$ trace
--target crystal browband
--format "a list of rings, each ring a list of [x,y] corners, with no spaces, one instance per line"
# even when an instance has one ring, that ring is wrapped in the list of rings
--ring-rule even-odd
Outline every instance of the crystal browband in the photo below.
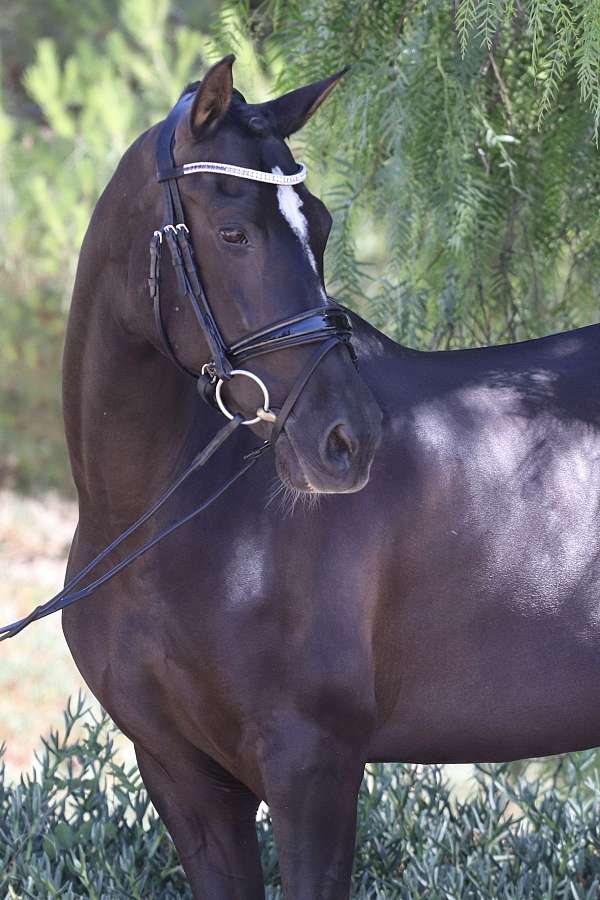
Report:
[[[221,174],[277,185],[295,185],[304,181],[307,176],[307,170],[305,164],[299,164],[298,172],[287,175],[282,173],[268,172],[229,164],[209,161],[198,161],[196,162],[188,163],[165,170],[160,171],[158,177],[160,181],[203,172]]]

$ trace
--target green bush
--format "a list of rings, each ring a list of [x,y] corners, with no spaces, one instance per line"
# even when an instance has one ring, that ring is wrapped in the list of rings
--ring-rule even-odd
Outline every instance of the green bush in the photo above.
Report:
[[[312,156],[347,172],[328,205],[335,211],[330,272],[345,295],[365,303],[369,319],[396,339],[415,347],[435,349],[514,341],[585,324],[598,319],[598,273],[600,265],[600,220],[597,214],[600,105],[600,2],[556,0],[388,0],[376,3],[353,0],[265,0],[255,17],[255,29],[269,29],[269,44],[285,61],[277,87],[287,88],[350,63],[352,68],[305,136]],[[385,238],[368,249],[363,240],[374,230]],[[359,261],[371,279],[357,277]]]
[[[600,785],[593,751],[560,758],[518,773],[514,766],[478,767],[472,796],[466,803],[454,800],[441,768],[388,765],[368,766],[360,797],[354,895],[359,898],[441,898],[513,898],[569,900],[597,897],[600,890]],[[38,758],[39,767],[14,786],[0,770],[0,896],[7,898],[85,898],[89,900],[104,898],[190,898],[190,893],[172,843],[148,801],[136,768],[127,768],[115,761],[114,730],[105,717],[94,718],[82,698],[65,712],[65,732],[51,734]],[[257,823],[269,898],[281,897],[272,833],[267,815]]]

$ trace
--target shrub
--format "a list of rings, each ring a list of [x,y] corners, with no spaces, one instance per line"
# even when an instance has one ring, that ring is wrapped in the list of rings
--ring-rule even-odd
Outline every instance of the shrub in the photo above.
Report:
[[[582,753],[553,760],[518,773],[513,766],[478,767],[472,797],[463,803],[455,800],[439,766],[368,765],[360,797],[354,888],[357,898],[515,898],[569,900],[597,897],[600,887],[600,790],[594,753]],[[152,808],[135,767],[129,768],[115,760],[115,731],[106,716],[94,717],[81,697],[65,711],[65,728],[44,740],[38,768],[11,785],[0,770],[0,896],[7,898],[146,898],[190,898],[190,892],[170,838]],[[281,897],[274,845],[268,815],[257,822],[270,900]]]

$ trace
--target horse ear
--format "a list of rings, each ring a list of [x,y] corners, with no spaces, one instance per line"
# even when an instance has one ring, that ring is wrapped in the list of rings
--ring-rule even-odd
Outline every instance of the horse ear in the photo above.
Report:
[[[189,125],[192,136],[197,139],[214,129],[225,115],[230,105],[233,88],[232,66],[235,60],[235,56],[230,54],[211,67],[205,75],[196,92],[189,114]]]
[[[343,75],[349,70],[348,65],[335,74],[325,79],[313,83],[288,93],[274,100],[262,104],[264,109],[274,116],[279,134],[285,138],[302,128],[309,119],[329,95]]]

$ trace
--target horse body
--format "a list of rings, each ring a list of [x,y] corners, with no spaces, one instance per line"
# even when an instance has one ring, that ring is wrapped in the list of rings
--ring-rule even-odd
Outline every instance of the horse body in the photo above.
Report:
[[[196,897],[258,900],[264,893],[253,819],[260,799],[270,804],[286,896],[295,900],[342,900],[349,895],[357,793],[366,760],[474,761],[539,755],[600,744],[596,697],[600,681],[598,568],[600,405],[588,389],[600,376],[599,327],[506,347],[446,353],[419,353],[399,347],[355,316],[355,341],[361,377],[383,412],[383,436],[366,488],[356,493],[332,494],[287,514],[270,498],[276,472],[270,455],[213,507],[99,590],[93,599],[66,609],[62,622],[73,657],[91,689],[134,745],[145,784],[176,844]],[[152,132],[134,147],[98,207],[82,252],[69,324],[64,369],[66,429],[81,510],[67,575],[75,573],[144,509],[217,430],[223,419],[199,401],[194,383],[157,351],[150,316],[135,321],[133,310],[148,308],[144,277],[147,233],[138,232],[140,209],[149,209],[142,159],[152,148]],[[141,535],[142,540],[191,509],[228,475],[257,439],[239,430],[200,477],[191,479]],[[341,346],[324,360],[314,387],[316,415],[341,401],[342,372],[355,386]],[[303,456],[298,434],[312,402],[303,397],[290,420],[295,454]],[[169,310],[169,326],[182,336],[191,329],[183,307]],[[358,421],[348,400],[348,422]]]
[[[65,630],[78,665],[103,704],[135,744],[165,765],[193,748],[200,771],[215,762],[260,799],[270,800],[264,756],[284,752],[286,742],[305,744],[316,730],[320,755],[326,754],[333,734],[364,760],[459,762],[514,759],[599,745],[600,717],[595,713],[600,681],[598,570],[598,403],[588,386],[598,380],[598,326],[510,347],[426,355],[398,348],[363,323],[356,323],[360,370],[384,410],[387,424],[368,487],[354,495],[324,497],[314,510],[300,506],[285,516],[276,502],[267,504],[274,474],[267,459],[203,518],[189,524],[173,546],[159,546],[147,562],[122,575],[118,587],[104,588],[95,601],[68,610]],[[106,428],[120,443],[115,450],[132,471],[106,465],[106,497],[114,497],[112,481],[135,483],[133,472],[157,444],[156,393],[149,391],[145,438],[139,406],[129,429]],[[76,572],[108,537],[83,512],[70,568]],[[193,428],[162,420],[161,430],[203,443],[219,423],[216,414],[203,410]],[[216,461],[209,479],[224,479],[250,442],[244,435]],[[201,477],[177,503],[189,509],[207,491]],[[150,503],[155,485],[149,484],[140,506]],[[198,405],[192,396],[186,415]]]
[[[370,758],[423,762],[508,760],[594,746],[600,742],[600,728],[595,709],[600,679],[598,586],[600,577],[598,522],[600,475],[598,468],[600,408],[589,386],[598,383],[600,328],[592,327],[535,341],[474,351],[420,354],[390,348],[372,385],[390,419],[367,493],[389,499],[377,519],[386,556],[380,563],[382,636],[374,657],[384,656],[386,705],[393,710],[371,738]]]

